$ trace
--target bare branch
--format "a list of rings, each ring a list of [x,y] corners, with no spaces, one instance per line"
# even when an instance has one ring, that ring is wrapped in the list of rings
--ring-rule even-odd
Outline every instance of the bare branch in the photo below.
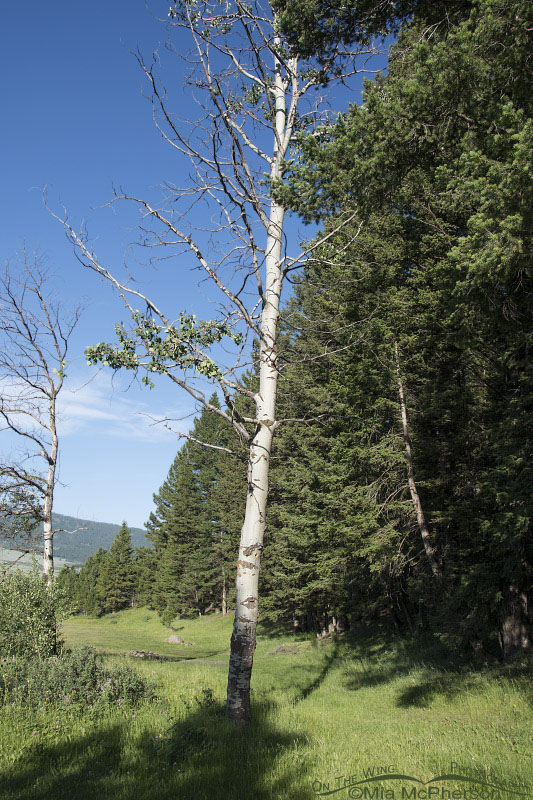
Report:
[[[242,461],[246,462],[248,458],[224,446],[214,445],[200,440],[190,435],[190,434],[174,430],[166,421],[164,426],[170,431],[177,434],[179,438],[185,438],[185,439],[201,446],[206,449],[210,449],[226,453]]]
[[[53,293],[47,291],[48,274],[37,255],[31,262],[24,249],[22,260],[15,270],[6,267],[0,276],[0,380],[2,387],[2,396],[0,400],[0,418],[5,423],[1,430],[9,431],[34,447],[23,460],[14,458],[0,465],[0,490],[3,494],[2,511],[7,518],[26,521],[27,528],[37,516],[43,521],[44,553],[44,571],[50,581],[53,577],[52,514],[54,489],[57,478],[58,438],[56,419],[56,400],[63,386],[70,338],[80,318],[82,311],[81,304],[69,315],[65,313]],[[36,459],[44,459],[46,478],[25,467],[23,461]]]

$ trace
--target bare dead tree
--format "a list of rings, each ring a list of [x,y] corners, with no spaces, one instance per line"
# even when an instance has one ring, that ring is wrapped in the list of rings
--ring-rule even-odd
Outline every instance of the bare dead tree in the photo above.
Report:
[[[237,727],[250,721],[250,683],[259,607],[258,578],[265,525],[272,437],[281,420],[276,420],[276,396],[280,365],[277,343],[283,288],[290,272],[298,268],[320,242],[291,254],[281,188],[297,131],[314,130],[329,119],[326,97],[328,80],[348,81],[357,71],[364,71],[376,48],[368,46],[356,53],[336,51],[327,64],[300,63],[292,56],[278,30],[275,13],[267,2],[184,0],[170,9],[169,37],[163,57],[174,56],[185,66],[177,73],[191,89],[200,111],[197,120],[185,119],[172,112],[175,86],[164,86],[159,76],[162,59],[157,53],[149,63],[138,53],[137,58],[149,84],[156,127],[175,153],[189,162],[189,179],[180,187],[167,183],[162,205],[119,191],[110,202],[129,201],[140,210],[140,245],[166,251],[163,262],[182,268],[192,262],[219,293],[216,320],[200,322],[187,313],[166,312],[127,278],[122,279],[96,255],[84,230],[78,232],[65,216],[62,220],[80,261],[114,286],[134,320],[131,330],[118,325],[118,345],[101,344],[87,350],[89,362],[147,372],[142,380],[150,384],[150,373],[163,373],[198,403],[228,421],[248,447],[248,472],[245,515],[237,564],[237,598],[228,678],[227,717]],[[240,379],[255,346],[258,389],[253,391]],[[225,400],[226,408],[213,407],[199,381],[203,377],[215,385]],[[238,412],[234,396],[248,396],[255,411],[248,417]],[[187,56],[181,55],[185,37],[192,48]],[[194,216],[203,218],[203,226],[191,227]],[[182,273],[174,272],[171,281],[183,280]],[[327,235],[333,237],[346,219]]]
[[[0,462],[0,511],[4,525],[14,535],[28,534],[38,521],[43,523],[43,570],[49,582],[54,578],[53,538],[57,530],[53,529],[52,514],[58,462],[59,442],[57,423],[57,400],[64,383],[70,338],[80,318],[82,307],[78,306],[70,315],[65,312],[48,283],[48,275],[37,256],[31,262],[25,252],[21,262],[4,269],[0,276],[0,428],[6,436],[13,433],[24,446]],[[44,469],[35,466],[44,462]]]

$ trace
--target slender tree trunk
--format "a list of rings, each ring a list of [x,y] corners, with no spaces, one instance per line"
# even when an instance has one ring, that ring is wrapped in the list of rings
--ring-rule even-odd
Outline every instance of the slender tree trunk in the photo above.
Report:
[[[54,571],[53,542],[53,536],[51,518],[51,513],[46,507],[48,505],[46,497],[43,512],[43,531],[44,537],[43,560],[43,572],[46,577],[49,584],[53,581]]]
[[[50,425],[51,443],[50,453],[46,455],[48,466],[45,491],[42,514],[44,543],[43,548],[43,572],[46,577],[48,585],[53,582],[54,574],[53,538],[54,534],[52,520],[52,516],[58,448],[58,441],[56,429],[55,404],[55,394],[53,394],[50,402],[49,421]]]
[[[201,617],[202,615],[199,602],[199,598],[197,589],[195,589],[194,592],[194,601],[196,605],[197,609],[198,616]]]
[[[265,529],[271,446],[274,428],[278,375],[276,342],[282,284],[282,277],[280,265],[284,216],[284,207],[271,199],[265,261],[266,277],[261,323],[259,390],[255,397],[257,425],[250,446],[247,496],[245,518],[241,533],[236,583],[237,595],[229,665],[226,716],[234,726],[239,727],[250,722],[250,685],[258,615],[258,585],[261,553]],[[285,92],[281,75],[281,65],[277,63],[275,73],[276,111],[276,132],[271,173],[273,180],[281,177],[284,152],[280,152],[280,143],[284,140],[286,115]]]
[[[228,676],[227,707],[226,712],[228,718],[237,728],[250,722],[250,685],[254,651],[256,644],[256,631],[258,616],[258,583],[260,563],[260,556],[263,544],[268,486],[268,471],[272,433],[268,425],[259,424],[251,449],[248,474],[248,489],[245,519],[241,534],[236,584],[237,596]]]
[[[508,660],[518,653],[530,651],[532,647],[531,632],[529,623],[528,600],[526,593],[519,591],[516,586],[511,585],[504,595],[500,634],[500,641],[504,659]]]
[[[415,481],[411,439],[410,438],[404,389],[401,374],[399,352],[397,341],[395,341],[395,356],[399,397],[402,425],[408,476],[408,482],[411,496],[425,552],[433,574],[436,578],[440,578],[442,574],[436,555],[436,550],[432,544],[422,505]]]
[[[224,562],[222,565],[222,601],[221,608],[222,616],[227,616],[227,597],[226,580]]]

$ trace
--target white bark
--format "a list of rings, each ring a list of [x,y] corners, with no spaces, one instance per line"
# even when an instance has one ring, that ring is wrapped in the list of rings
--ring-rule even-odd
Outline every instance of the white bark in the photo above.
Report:
[[[68,319],[53,294],[47,292],[47,276],[36,259],[30,264],[26,257],[17,272],[6,269],[0,279],[0,376],[3,380],[3,390],[0,402],[0,419],[5,427],[29,445],[26,457],[30,464],[37,456],[45,461],[45,476],[38,475],[31,469],[26,469],[20,458],[0,464],[3,493],[7,493],[6,507],[9,516],[9,492],[29,491],[36,504],[35,513],[43,524],[43,570],[49,584],[54,575],[52,514],[59,448],[56,413],[57,398],[64,382],[64,372],[70,337],[77,324],[82,310],[79,305]]]
[[[408,424],[407,411],[404,388],[401,373],[398,345],[395,341],[395,357],[400,408],[403,436],[405,444],[405,455],[407,468],[409,489],[425,553],[434,577],[440,578],[442,573],[436,554],[436,550],[432,543],[430,535],[415,479],[412,447]]]
[[[221,610],[222,616],[227,616],[227,594],[226,577],[224,563],[222,565],[222,591]]]
[[[48,584],[52,583],[54,576],[54,566],[53,543],[54,532],[53,527],[52,516],[58,452],[58,439],[56,425],[56,399],[57,395],[54,391],[50,402],[49,419],[49,427],[51,435],[51,446],[49,455],[42,515],[43,523],[43,572],[47,579]]]
[[[271,204],[266,251],[266,276],[263,308],[261,318],[261,331],[259,377],[259,391],[255,398],[257,425],[250,447],[245,518],[241,533],[236,582],[237,596],[229,666],[226,715],[235,726],[246,724],[250,721],[250,684],[259,608],[259,581],[260,559],[266,524],[266,513],[269,483],[270,454],[276,416],[276,400],[278,377],[276,346],[282,284],[281,255],[284,215],[284,208],[273,200]],[[278,61],[275,70],[275,130],[274,157],[271,167],[271,178],[281,178],[282,160],[286,152],[286,114],[285,91],[281,74],[281,66]]]

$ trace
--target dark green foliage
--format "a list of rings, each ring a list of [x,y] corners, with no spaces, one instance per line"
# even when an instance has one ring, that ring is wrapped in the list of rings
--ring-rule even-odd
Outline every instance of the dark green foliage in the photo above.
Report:
[[[106,552],[103,548],[99,548],[97,552],[89,556],[78,575],[77,586],[77,592],[75,602],[75,607],[78,612],[92,615],[98,613],[99,607],[99,595],[97,589],[99,576],[102,570]]]
[[[146,576],[139,568],[140,561],[135,557],[131,547],[131,538],[128,526],[124,521],[108,551],[101,548],[89,557],[80,571],[72,586],[72,603],[73,609],[82,613],[98,615],[113,612],[132,605],[146,580]],[[145,559],[144,551],[139,559]]]
[[[401,564],[418,550],[413,512],[407,491],[402,441],[398,429],[398,401],[385,314],[390,278],[385,271],[378,274],[360,259],[355,277],[350,253],[345,261],[324,263],[320,258],[308,264],[302,281],[298,284],[289,319],[295,332],[285,354],[285,370],[279,398],[279,416],[303,421],[282,426],[275,445],[269,529],[273,531],[265,548],[263,577],[267,590],[264,614],[269,618],[292,618],[322,634],[331,625],[344,629],[349,621],[387,610],[403,596]],[[343,240],[340,234],[332,247],[332,256]],[[345,235],[348,243],[354,230]]]
[[[404,21],[412,17],[428,26],[437,24],[448,25],[467,13],[473,5],[472,0],[353,0],[349,3],[338,0],[276,0],[274,6],[278,12],[281,27],[289,43],[300,56],[318,58],[319,62],[326,64],[337,52],[354,43],[367,44],[375,35],[382,36],[397,32]]]
[[[131,605],[135,593],[136,571],[131,546],[131,537],[127,524],[124,522],[110,548],[102,557],[95,588],[98,607],[100,613],[114,612]]]
[[[104,667],[101,658],[90,647],[84,647],[77,650],[64,652],[54,658],[7,661],[0,662],[0,699],[5,702],[35,706],[52,703],[61,706],[81,705],[85,707],[100,704],[121,705],[125,703],[132,705],[153,697],[155,693],[155,686],[126,664],[109,668]]]
[[[78,574],[73,567],[65,568],[58,574],[56,581],[64,589],[68,599],[68,606],[71,612],[96,615],[112,612],[133,605],[151,605],[156,565],[155,552],[152,548],[140,547],[132,551],[127,526],[124,522],[108,552],[101,548],[89,557]]]
[[[64,599],[65,609],[66,613],[77,613],[79,610],[79,581],[78,574],[74,566],[64,566],[55,576],[55,585],[56,589]]]
[[[147,534],[155,547],[154,561],[155,570],[151,601],[152,606],[158,610],[164,622],[168,625],[176,615],[199,615],[222,606],[223,596],[228,596],[228,578],[232,571],[236,548],[233,529],[228,530],[226,522],[232,505],[222,487],[235,487],[235,459],[219,450],[204,447],[196,442],[205,442],[218,447],[228,447],[235,437],[225,421],[209,411],[204,411],[196,421],[191,434],[196,441],[187,441],[177,455],[166,480],[154,498],[156,509],[147,523]],[[215,394],[209,401],[218,407],[218,401]],[[243,483],[242,499],[245,491]]]
[[[295,575],[301,575],[306,593],[316,574],[324,587],[333,569],[345,574],[355,594],[348,607],[370,611],[390,601],[400,622],[414,629],[423,618],[458,645],[469,643],[508,654],[529,644],[531,637],[531,589],[533,573],[530,494],[532,373],[531,368],[533,127],[529,68],[533,55],[530,3],[479,0],[466,17],[429,31],[419,24],[406,29],[391,54],[389,76],[367,84],[364,107],[355,107],[324,135],[302,138],[302,160],[293,166],[293,205],[309,218],[358,210],[353,222],[318,252],[315,264],[309,264],[297,296],[293,361],[335,350],[339,354],[310,364],[312,390],[300,391],[299,406],[288,416],[311,417],[318,411],[326,415],[322,431],[285,434],[297,464],[282,484],[302,510],[298,518],[282,498],[278,514],[284,535],[300,543],[296,560],[287,571],[287,584],[307,553],[311,554]],[[406,390],[416,480],[445,576],[437,591],[428,573],[406,491],[398,413],[398,389],[394,366],[394,344],[399,346],[401,371]],[[330,561],[344,524],[344,559]],[[320,554],[321,529],[325,534],[323,570],[309,569]],[[328,603],[333,611],[343,599],[340,579]],[[298,366],[288,369],[287,380],[298,381]],[[326,231],[340,220],[334,216]]]
[[[135,582],[133,599],[135,606],[147,606],[151,604],[152,590],[155,578],[156,561],[154,549],[146,547],[139,547],[133,553]]]

